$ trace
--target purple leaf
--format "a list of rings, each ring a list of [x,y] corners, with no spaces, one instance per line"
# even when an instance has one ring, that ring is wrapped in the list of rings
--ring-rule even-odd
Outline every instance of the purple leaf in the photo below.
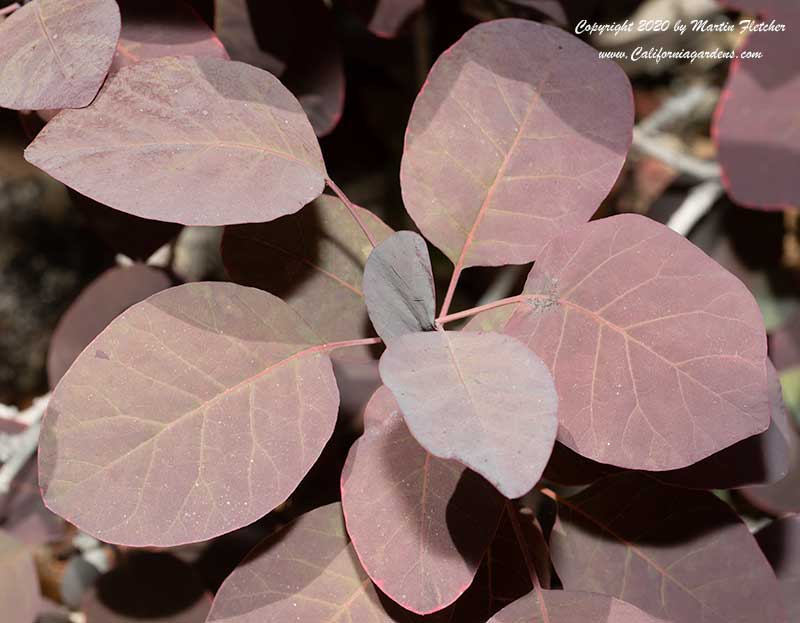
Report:
[[[596,483],[572,498],[559,500],[559,519],[551,535],[550,545],[555,569],[565,589],[598,592],[630,602],[654,616],[676,623],[747,623],[760,620],[784,622],[776,579],[753,537],[729,506],[709,492],[691,491],[664,486],[642,475],[627,473],[612,476]]]
[[[82,607],[87,623],[140,623],[147,620],[156,623],[205,623],[212,601],[200,578],[189,565],[169,553],[131,552],[119,566],[102,576],[84,597]]]
[[[113,63],[109,71],[110,76],[117,73],[121,68],[144,60],[168,56],[182,56],[211,57],[227,59],[228,55],[221,42],[190,6],[181,0],[124,0],[119,2],[122,15],[122,27]]]
[[[489,623],[660,623],[658,621],[629,603],[608,596],[584,592],[561,590],[544,590],[532,592],[509,605],[490,619]]]
[[[163,57],[126,66],[108,81],[90,108],[63,111],[46,126],[24,153],[27,160],[79,192],[109,206],[137,216],[192,225],[215,225],[270,220],[296,211],[323,192],[326,174],[320,149],[307,118],[293,96],[269,73],[240,63],[209,58]]]
[[[424,239],[414,232],[402,231],[396,233],[378,245],[369,256],[364,270],[363,283],[364,296],[370,319],[378,334],[386,341],[404,334],[434,329],[436,299],[430,258]]]
[[[744,285],[684,238],[660,224],[638,215],[620,215],[596,221],[551,241],[532,270],[525,287],[526,299],[501,330],[523,341],[548,364],[554,376],[559,396],[559,440],[588,459],[623,467],[658,471],[685,467],[750,436],[767,430],[770,419],[769,393],[765,373],[766,340],[761,313]]]
[[[28,461],[17,476],[12,481],[8,492],[0,496],[0,527],[28,545],[35,546],[58,540],[63,537],[66,527],[65,522],[46,508],[43,503],[38,484],[37,460],[33,459]]]
[[[34,623],[39,612],[41,601],[38,578],[32,555],[23,544],[5,532],[0,531],[0,610],[10,623]]]
[[[796,123],[795,103],[800,97],[800,75],[797,71],[795,60],[800,54],[800,40],[790,33],[754,32],[748,38],[744,48],[763,52],[764,58],[737,59],[732,66],[730,75],[716,112],[713,132],[718,144],[718,158],[723,169],[723,181],[730,196],[738,203],[753,208],[778,210],[800,205],[800,191],[796,182],[796,172],[800,163],[800,145],[795,132],[786,131]],[[787,30],[800,27],[800,12],[787,22]]]
[[[786,517],[775,521],[758,531],[756,538],[760,546],[776,573],[783,598],[782,602],[787,613],[789,623],[796,623],[800,621],[800,600],[797,595],[800,590],[800,516],[795,515]]]
[[[599,59],[596,51],[575,37],[558,29],[517,18],[483,23],[469,31],[435,63],[415,103],[408,126],[401,171],[401,183],[405,205],[422,233],[452,260],[458,269],[480,265],[523,264],[536,258],[549,239],[589,219],[614,184],[632,139],[633,109],[628,78],[614,62]]]
[[[268,621],[293,621],[297,623],[332,623],[340,621],[387,623],[400,620],[387,615],[376,590],[360,566],[346,535],[340,504],[336,503],[309,512],[259,545],[222,585],[214,601],[207,623],[264,623]]]
[[[112,60],[120,31],[120,14],[115,0],[32,0],[0,23],[0,107],[33,110],[83,107],[91,103],[103,82]]]
[[[766,485],[746,487],[740,490],[747,501],[755,507],[774,515],[780,515],[786,513],[800,513],[800,436],[790,422],[788,429],[791,461],[786,476],[778,482]]]
[[[222,256],[229,275],[237,282],[268,291],[285,300],[326,342],[372,336],[362,291],[363,268],[373,247],[348,210],[338,199],[324,195],[297,213],[268,223],[241,225],[226,227],[222,242]],[[357,208],[373,236],[380,241],[390,236],[393,231],[369,211]],[[352,359],[359,353],[362,361],[370,352],[365,349],[347,349],[340,355]]]
[[[412,434],[432,455],[445,459],[455,459],[483,476],[509,498],[520,497],[529,491],[539,479],[551,453],[557,429],[557,399],[553,380],[542,361],[516,339],[495,333],[451,332],[438,331],[405,335],[392,340],[380,361],[381,378],[395,396]]]
[[[767,377],[770,389],[771,422],[769,428],[761,434],[749,437],[694,464],[682,469],[652,474],[659,480],[668,484],[699,489],[725,489],[757,484],[778,482],[788,474],[791,457],[791,425],[787,417],[781,393],[781,385],[773,365],[767,359]]]
[[[118,267],[107,270],[85,288],[61,318],[51,340],[47,360],[47,370],[49,385],[53,388],[85,347],[117,316],[132,305],[172,285],[172,280],[165,272],[159,269],[138,264],[128,267]]]
[[[532,9],[545,16],[560,27],[565,27],[569,24],[569,20],[563,0],[506,0],[517,5]]]
[[[396,602],[415,613],[426,614],[441,610],[456,600],[471,584],[487,548],[494,537],[504,506],[504,500],[487,481],[456,462],[437,458],[427,453],[411,435],[389,391],[382,387],[370,401],[365,412],[366,433],[351,448],[342,476],[342,501],[348,531],[363,567],[378,587]]]
[[[368,28],[374,35],[384,38],[391,38],[395,37],[412,16],[424,9],[425,0],[377,0],[371,3],[375,6],[368,21]]]
[[[323,0],[295,0],[285,3],[261,3],[244,0],[216,0],[215,28],[233,58],[262,68],[279,77],[289,90],[297,96],[318,136],[325,136],[335,128],[341,116],[344,103],[345,79],[342,58],[331,13]]]
[[[315,462],[334,429],[339,401],[330,361],[321,342],[288,305],[266,292],[226,283],[193,283],[163,291],[125,311],[84,350],[56,388],[44,419],[39,451],[40,482],[47,506],[83,530],[109,543],[168,546],[208,539],[253,522],[284,501]]]

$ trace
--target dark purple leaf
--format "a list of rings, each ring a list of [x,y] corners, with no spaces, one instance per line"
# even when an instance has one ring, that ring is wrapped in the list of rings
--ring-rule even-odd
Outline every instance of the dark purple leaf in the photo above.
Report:
[[[120,31],[120,14],[115,0],[32,0],[0,23],[0,107],[35,110],[84,107],[91,103],[103,82],[112,60]]]
[[[495,535],[505,501],[487,481],[456,462],[439,459],[427,453],[411,435],[389,391],[382,387],[371,400],[365,412],[366,433],[351,448],[342,476],[342,500],[348,532],[362,565],[378,587],[396,602],[413,612],[426,614],[440,610],[454,602],[471,584],[487,548]]]
[[[676,623],[749,623],[753,621],[785,621],[775,576],[750,532],[728,505],[709,492],[692,491],[668,487],[642,475],[627,473],[612,476],[596,483],[572,498],[559,498],[559,519],[551,534],[550,545],[555,569],[565,589],[598,592],[630,602],[654,616]]]
[[[767,430],[771,416],[765,369],[766,339],[761,314],[752,296],[741,283],[679,234],[640,215],[621,215],[595,221],[551,241],[531,271],[524,290],[528,296],[501,330],[523,341],[549,365],[559,393],[559,440],[588,459],[624,467],[659,471],[685,467],[750,436]]]
[[[32,556],[24,544],[18,541],[6,532],[0,531],[0,611],[9,623],[34,623],[39,612],[41,601],[38,579]]]
[[[786,513],[800,513],[800,436],[795,428],[791,423],[788,429],[791,461],[787,475],[778,482],[766,485],[746,487],[740,490],[746,500],[754,506],[774,515],[780,515]]]
[[[489,623],[659,623],[659,621],[630,604],[608,596],[584,592],[558,590],[558,591],[543,590],[538,592],[532,592],[508,606],[490,619]]]
[[[61,318],[51,340],[47,360],[47,370],[49,385],[53,388],[85,347],[117,316],[132,305],[172,285],[172,280],[165,272],[159,269],[139,264],[128,267],[118,267],[107,270],[81,292],[79,296]]]
[[[37,463],[35,459],[31,459],[27,463],[12,481],[8,492],[0,496],[0,527],[28,545],[34,546],[57,540],[64,535],[66,526],[64,521],[45,507],[39,489]]]
[[[590,484],[606,476],[621,471],[617,467],[597,462],[584,457],[557,441],[554,446],[552,454],[543,474],[543,479],[559,484],[569,486],[574,486]]]
[[[270,220],[296,211],[323,192],[326,174],[318,142],[298,102],[270,73],[239,63],[211,58],[163,57],[124,67],[106,83],[91,108],[63,111],[46,126],[25,152],[26,159],[79,192],[113,208],[142,217],[194,225],[215,225]]]
[[[116,73],[123,67],[144,60],[168,56],[182,56],[211,57],[227,59],[228,55],[220,41],[192,8],[182,0],[120,0],[120,7],[122,14],[122,27],[113,63],[109,71],[110,75]]]
[[[777,576],[783,598],[782,602],[788,616],[789,623],[800,623],[800,600],[797,596],[800,592],[800,516],[794,515],[777,520],[757,532],[756,537],[759,545],[772,566]]]
[[[318,136],[324,136],[332,131],[340,119],[344,103],[345,79],[342,59],[330,10],[322,0],[299,0],[277,3],[249,2],[245,0],[216,0],[215,28],[232,58],[263,68],[278,77],[296,96],[306,112]]]
[[[800,97],[800,75],[797,71],[795,60],[800,54],[800,38],[792,35],[792,29],[800,28],[800,12],[787,22],[788,33],[756,32],[749,36],[743,48],[763,52],[764,58],[736,59],[716,113],[713,131],[718,143],[718,157],[723,169],[723,181],[728,192],[735,201],[748,207],[777,210],[800,205],[800,191],[796,182],[796,172],[800,163],[800,147],[796,132],[787,130],[796,124],[795,103]]]
[[[292,621],[299,623],[332,623],[341,621],[385,623],[403,620],[392,618],[386,613],[376,590],[361,567],[346,535],[340,504],[336,503],[309,512],[259,545],[222,585],[214,601],[207,623],[256,623]]]
[[[794,10],[792,6],[796,0],[722,0],[722,4],[733,10],[745,12],[752,15],[781,16],[786,11],[788,7]]]
[[[408,231],[402,231],[394,234],[376,247],[367,260],[363,277],[363,290],[370,319],[378,334],[386,341],[408,333],[433,330],[436,310],[435,290],[430,259],[425,241],[418,234]]]
[[[193,283],[163,291],[125,311],[85,349],[57,386],[44,419],[39,451],[40,481],[47,506],[83,530],[107,542],[138,546],[148,545],[167,546],[208,539],[251,523],[284,501],[315,462],[334,429],[339,401],[330,361],[320,340],[286,303],[262,291],[226,283]]]
[[[535,10],[554,22],[557,25],[561,27],[567,27],[569,20],[563,0],[507,0],[508,2]]]
[[[370,4],[374,5],[371,15],[368,19],[368,27],[371,32],[379,37],[388,38],[394,38],[411,17],[423,9],[426,0],[369,0],[365,2],[361,0],[361,4]]]
[[[800,313],[793,313],[783,325],[769,335],[769,352],[777,370],[781,373],[795,368],[800,367]]]
[[[199,577],[188,564],[167,553],[131,552],[119,565],[99,578],[96,584],[84,597],[82,609],[86,617],[86,623],[139,623],[146,621],[153,623],[204,623],[211,607],[211,598]]]
[[[589,219],[614,184],[630,146],[633,118],[632,95],[627,77],[614,62],[599,59],[597,52],[574,36],[558,29],[517,18],[483,23],[468,32],[435,63],[415,103],[408,126],[401,171],[401,183],[405,205],[422,233],[460,268],[481,265],[523,264],[536,258],[549,239]]]
[[[372,335],[362,292],[363,268],[373,247],[348,210],[338,199],[323,195],[299,212],[268,223],[241,225],[226,227],[222,242],[222,255],[229,275],[237,282],[269,291],[289,303],[308,324],[326,341],[346,340]],[[377,241],[383,241],[393,231],[369,211],[356,208]],[[352,360],[358,349],[347,349],[341,355]],[[370,352],[365,348],[359,351],[362,361]]]
[[[747,438],[692,465],[681,469],[653,474],[657,479],[668,484],[700,489],[724,489],[756,484],[774,483],[779,481],[787,475],[791,459],[791,425],[787,417],[781,393],[781,385],[773,365],[767,360],[767,377],[770,389],[771,422],[767,431]]]
[[[395,396],[412,434],[432,455],[445,459],[455,459],[483,476],[509,498],[520,497],[529,491],[539,479],[551,453],[557,429],[557,398],[552,378],[543,362],[518,340],[496,333],[454,332],[437,331],[404,335],[391,341],[380,362],[381,378]]]

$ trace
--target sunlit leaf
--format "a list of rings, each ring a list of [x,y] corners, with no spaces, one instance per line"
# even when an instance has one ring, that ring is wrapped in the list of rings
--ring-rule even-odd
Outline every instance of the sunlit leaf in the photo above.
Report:
[[[516,498],[528,492],[538,481],[551,453],[557,429],[557,399],[553,380],[543,362],[518,340],[495,333],[455,332],[437,331],[404,335],[391,341],[380,362],[381,378],[395,396],[412,434],[432,455],[446,459],[455,459],[482,475],[507,497]]]
[[[608,477],[569,499],[559,498],[559,519],[552,533],[550,543],[555,569],[565,589],[598,592],[630,602],[654,616],[675,623],[720,622],[784,621],[776,578],[749,530],[728,505],[709,492],[692,491],[668,487],[641,475],[627,473]]]
[[[470,585],[497,528],[505,501],[487,481],[456,462],[436,458],[425,451],[411,435],[389,391],[381,387],[367,406],[365,414],[366,432],[351,449],[342,476],[342,501],[349,535],[364,567],[377,586],[392,599],[411,611],[424,614],[441,610],[457,599]]]
[[[195,283],[164,290],[124,312],[85,349],[58,385],[45,416],[39,450],[40,481],[47,506],[83,530],[103,540],[122,544],[168,546],[211,538],[251,523],[284,501],[315,462],[334,429],[339,399],[329,359],[319,339],[285,303],[262,291],[226,283]]]
[[[112,60],[120,31],[120,13],[115,0],[32,0],[0,22],[0,107],[34,110],[83,107],[91,103],[103,82]]]
[[[589,219],[610,190],[624,162],[631,139],[633,112],[630,84],[616,63],[598,58],[597,52],[575,37],[559,29],[515,18],[484,23],[472,29],[435,63],[415,103],[408,126],[401,171],[401,183],[405,205],[421,232],[460,268],[479,265],[523,264],[535,259],[549,239]]]
[[[296,99],[271,74],[240,63],[211,58],[163,57],[124,67],[106,83],[91,108],[63,111],[46,126],[24,153],[27,160],[79,192],[109,206],[141,217],[193,225],[212,225],[266,221],[295,212],[322,192],[327,174],[314,132]]]
[[[369,256],[364,270],[363,285],[365,299],[370,319],[378,334],[386,341],[408,333],[433,330],[434,326],[436,300],[432,270],[426,243],[418,234],[408,231],[402,231],[394,234],[375,248]]]

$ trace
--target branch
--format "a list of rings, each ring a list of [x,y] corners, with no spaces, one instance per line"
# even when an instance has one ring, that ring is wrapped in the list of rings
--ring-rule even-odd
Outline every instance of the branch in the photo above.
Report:
[[[17,2],[0,9],[0,17],[4,17],[9,15],[20,8],[22,6]]]
[[[439,316],[436,321],[441,325],[465,318],[471,317],[480,313],[486,311],[511,304],[524,302],[524,301],[536,298],[526,294],[519,295],[502,299],[483,305],[451,314]]]
[[[3,465],[0,469],[0,494],[8,492],[14,479],[30,458],[35,452],[37,448],[42,418],[49,402],[50,394],[34,399],[33,404],[27,409],[17,414],[13,419],[29,426],[25,430],[15,435],[10,435],[2,437],[4,444],[2,449],[7,456],[2,456],[5,460]],[[4,417],[16,408],[3,406],[2,413]]]
[[[377,244],[373,236],[359,215],[356,207],[345,194],[331,179],[327,179],[326,183],[348,209],[353,217],[364,233],[374,249],[377,245]]]
[[[700,184],[691,189],[682,204],[672,215],[666,223],[668,227],[684,236],[688,236],[692,229],[710,210],[723,193],[723,188],[719,181],[711,180]]]
[[[650,135],[638,128],[634,128],[633,135],[633,147],[645,154],[658,159],[681,173],[702,181],[719,179],[721,175],[721,169],[718,163],[697,158],[691,155],[673,148],[665,142],[660,135]]]

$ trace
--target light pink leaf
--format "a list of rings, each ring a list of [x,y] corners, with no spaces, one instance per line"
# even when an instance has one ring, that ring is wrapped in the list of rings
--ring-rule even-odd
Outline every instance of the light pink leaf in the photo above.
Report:
[[[789,32],[755,32],[749,36],[744,48],[761,52],[764,58],[737,59],[733,64],[729,78],[716,112],[713,133],[718,143],[718,157],[723,170],[723,181],[727,191],[736,202],[753,208],[778,210],[800,205],[800,191],[796,182],[796,172],[800,163],[800,144],[797,133],[787,129],[796,125],[795,104],[800,96],[800,74],[796,70],[795,60],[800,54],[800,39],[791,34],[792,29],[800,28],[800,14],[795,7],[795,16],[786,21]]]
[[[666,483],[690,488],[705,489],[725,489],[757,484],[775,483],[784,478],[788,473],[792,456],[791,441],[792,433],[782,398],[780,382],[774,367],[767,359],[767,376],[770,392],[771,421],[768,429],[763,433],[749,437],[694,464],[678,470],[653,473],[654,478]]]
[[[566,590],[544,590],[539,592],[534,591],[509,605],[490,619],[489,623],[659,623],[659,621],[630,604],[615,598],[592,593]]]
[[[513,338],[495,333],[453,332],[436,331],[403,335],[390,342],[380,361],[381,378],[394,394],[412,434],[432,455],[445,459],[455,459],[483,476],[509,498],[520,497],[529,491],[539,479],[551,453],[557,429],[557,399],[553,380],[543,362],[521,343]]]
[[[552,240],[531,271],[524,290],[528,297],[505,324],[504,331],[524,342],[547,363],[555,378],[559,396],[559,440],[582,455],[596,461],[629,468],[659,471],[685,467],[769,427],[770,409],[765,367],[766,339],[762,318],[754,298],[741,283],[681,236],[662,225],[638,215],[619,215],[588,224]]]
[[[124,67],[106,83],[91,108],[63,111],[47,125],[25,152],[26,159],[75,190],[113,208],[142,217],[194,225],[215,225],[269,220],[295,212],[322,192],[327,174],[316,137],[298,102],[271,74],[240,63],[211,58],[163,57]]]
[[[269,291],[287,302],[326,341],[348,340],[372,335],[362,290],[363,269],[373,247],[348,210],[338,199],[323,195],[297,213],[268,223],[231,226],[226,227],[222,242],[222,257],[229,275],[236,282]],[[387,238],[393,231],[368,210],[356,208],[376,240],[381,241]],[[352,359],[357,350],[362,361],[369,355],[368,349],[349,348],[340,355]]]
[[[204,623],[211,607],[211,599],[203,584],[202,580],[188,564],[168,553],[131,552],[112,570],[100,577],[84,597],[81,609],[85,615],[87,623],[140,623],[147,620],[156,623]]]
[[[262,68],[277,76],[298,99],[306,112],[318,136],[325,136],[335,128],[341,116],[344,103],[345,79],[342,58],[331,13],[324,0],[296,0],[284,3],[261,3],[244,0],[216,0],[215,28],[233,58]]]
[[[284,501],[316,461],[334,429],[339,401],[330,361],[320,340],[286,304],[268,293],[227,283],[193,283],[163,291],[124,312],[86,348],[57,386],[44,419],[39,451],[40,482],[47,506],[83,530],[107,542],[138,546],[148,545],[167,546],[208,539],[251,523]]]
[[[435,325],[436,302],[434,281],[428,250],[424,239],[414,232],[402,231],[396,233],[375,247],[367,260],[363,277],[363,290],[370,319],[378,334],[386,341],[408,333],[433,330]]]
[[[83,107],[91,103],[103,82],[112,60],[120,31],[120,14],[115,0],[32,0],[0,23],[0,107],[33,110]]]
[[[598,592],[628,601],[654,616],[676,623],[748,623],[759,620],[785,622],[775,576],[750,532],[728,505],[709,492],[691,491],[661,485],[642,475],[627,473],[608,477],[569,499],[559,498],[559,515],[550,540],[553,563],[565,589]]]
[[[49,384],[52,389],[86,346],[117,316],[132,305],[172,285],[172,279],[162,270],[138,264],[128,267],[118,267],[107,270],[85,288],[61,318],[51,340],[47,360],[47,371]]]
[[[189,56],[227,59],[228,55],[221,42],[191,7],[182,0],[120,0],[120,7],[122,14],[122,27],[113,62],[109,71],[110,76],[117,73],[121,68],[144,60],[168,56]]]
[[[800,515],[791,515],[775,521],[758,531],[756,538],[759,545],[775,571],[781,589],[782,601],[790,623],[797,623],[800,619],[800,600],[797,595],[800,590]]]
[[[496,532],[505,501],[490,484],[458,463],[437,458],[425,451],[411,435],[390,393],[383,388],[369,401],[365,415],[366,432],[352,447],[342,474],[342,502],[348,531],[363,567],[378,587],[396,602],[415,613],[426,614],[441,610],[452,603],[470,586],[486,551]]]
[[[32,555],[25,545],[15,539],[4,531],[0,531],[0,611],[9,622],[18,623],[34,623],[39,612],[41,599],[37,574]]]
[[[346,534],[340,504],[336,503],[313,510],[260,544],[222,585],[214,601],[207,623],[262,623],[274,621],[294,621],[298,623],[337,623],[341,621],[387,623],[403,620],[390,617],[385,611],[378,593],[360,566]]]
[[[615,62],[599,59],[597,52],[574,36],[558,29],[517,18],[483,23],[469,31],[435,63],[413,107],[407,131],[401,171],[401,183],[405,205],[421,232],[460,268],[481,265],[523,264],[535,259],[549,239],[588,220],[606,196],[618,176],[631,141],[633,118],[631,89],[627,77]]]

